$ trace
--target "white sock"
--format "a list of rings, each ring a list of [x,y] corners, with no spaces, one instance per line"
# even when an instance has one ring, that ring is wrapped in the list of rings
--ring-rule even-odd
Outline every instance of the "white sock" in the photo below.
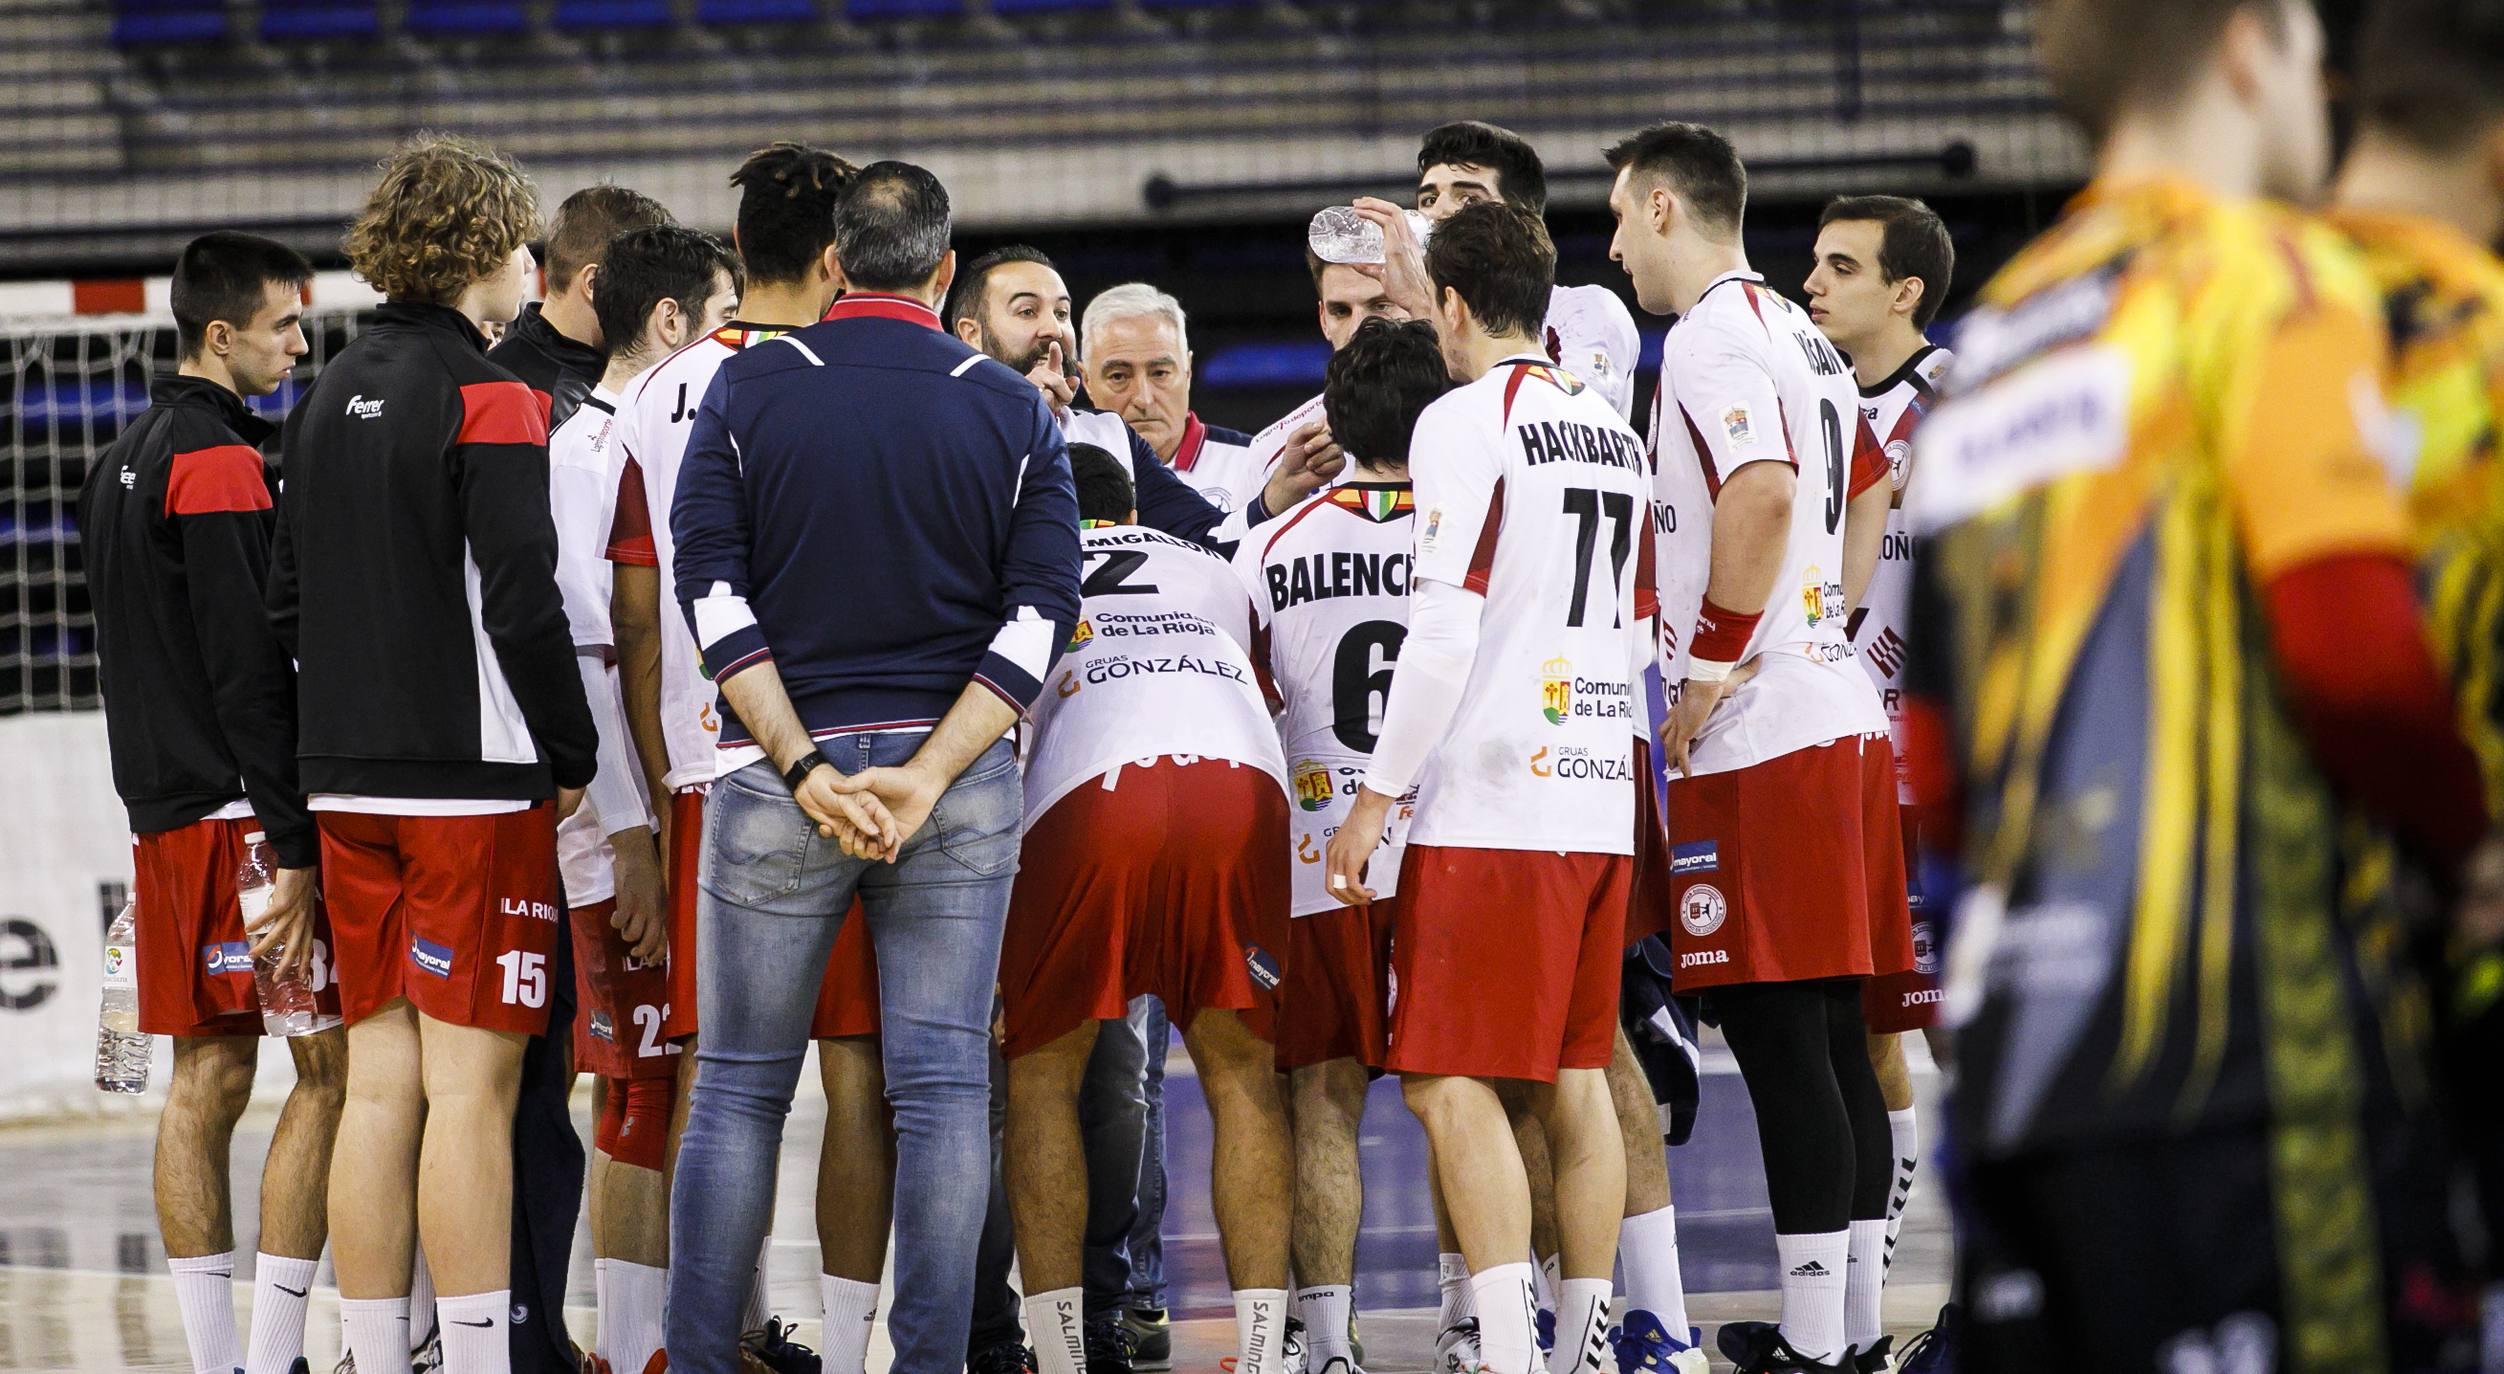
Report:
[[[769,1237],[757,1258],[748,1302],[742,1317],[741,1329],[743,1333],[763,1329],[770,1315],[770,1306],[767,1300],[767,1263],[771,1242]]]
[[[1780,1330],[1795,1350],[1813,1360],[1830,1361],[1844,1348],[1844,1307],[1849,1254],[1849,1231],[1776,1236],[1781,1298]]]
[[[1920,1160],[1920,1140],[1915,1108],[1909,1107],[1900,1111],[1889,1111],[1888,1117],[1897,1177],[1889,1201],[1884,1264],[1891,1267],[1898,1238]]]
[[[1542,1367],[1535,1337],[1534,1267],[1526,1261],[1514,1261],[1471,1275],[1470,1283],[1480,1323],[1481,1365],[1492,1374],[1536,1374]]]
[[[1847,1233],[1848,1262],[1844,1315],[1844,1338],[1847,1343],[1865,1351],[1883,1332],[1881,1298],[1886,1272],[1885,1257],[1888,1223],[1882,1219],[1850,1221]]]
[[[421,1248],[413,1252],[410,1305],[406,1314],[409,1320],[409,1343],[413,1348],[422,1345],[437,1332],[440,1322],[437,1306],[437,1293]]]
[[[1283,1348],[1289,1296],[1285,1289],[1240,1289],[1233,1292],[1238,1339],[1238,1352],[1234,1374],[1303,1374],[1284,1369]]]
[[[1560,1254],[1549,1256],[1540,1261],[1534,1275],[1533,1296],[1539,1310],[1554,1312],[1557,1306],[1560,1283],[1561,1258]]]
[[[233,1252],[168,1260],[195,1374],[231,1374],[243,1362],[232,1297]]]
[[[438,1296],[437,1303],[443,1340],[443,1374],[511,1374],[509,1326],[511,1302],[510,1288],[457,1296]]]
[[[1349,1329],[1352,1304],[1352,1287],[1347,1285],[1309,1287],[1297,1291],[1295,1300],[1298,1318],[1304,1323],[1307,1354],[1307,1369],[1316,1374],[1323,1374],[1332,1358],[1345,1360],[1353,1367],[1354,1361],[1349,1339]]]
[[[1035,1350],[1038,1374],[1086,1374],[1083,1289],[1070,1287],[1027,1297],[1023,1303],[1027,1336]]]
[[[1456,1253],[1444,1252],[1438,1255],[1438,1284],[1440,1295],[1439,1328],[1448,1329],[1462,1321],[1476,1317],[1476,1308],[1470,1274],[1463,1256]]]
[[[1560,1282],[1555,1342],[1548,1359],[1549,1374],[1599,1374],[1615,1365],[1606,1335],[1612,1300],[1612,1281],[1607,1278],[1565,1278]]]
[[[608,1274],[609,1258],[595,1255],[595,1338],[590,1352],[614,1364],[612,1352],[614,1345],[615,1303],[611,1293]]]
[[[252,1305],[249,1346],[244,1366],[248,1374],[289,1374],[294,1361],[304,1355],[306,1310],[318,1260],[260,1254],[256,1256],[254,1295]]]
[[[875,1318],[880,1286],[826,1274],[820,1274],[823,1321],[821,1352],[826,1374],[865,1374],[867,1354]]]
[[[1674,1205],[1625,1219],[1621,1224],[1620,1252],[1628,1309],[1648,1312],[1658,1319],[1673,1339],[1685,1344],[1691,1333],[1680,1264]]]
[[[358,1374],[411,1374],[411,1299],[401,1298],[358,1300],[342,1298],[340,1305],[346,1350],[353,1358]]]
[[[624,1374],[641,1374],[653,1353],[662,1348],[666,1269],[614,1259],[607,1261],[608,1298],[603,1301],[601,1319],[613,1343],[607,1357],[613,1369]]]

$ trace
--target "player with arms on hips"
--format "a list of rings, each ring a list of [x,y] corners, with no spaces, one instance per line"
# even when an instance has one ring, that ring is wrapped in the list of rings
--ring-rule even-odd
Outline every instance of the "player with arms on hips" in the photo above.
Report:
[[[748,347],[821,320],[842,285],[832,252],[835,204],[855,173],[850,163],[826,150],[782,141],[752,153],[730,178],[741,194],[733,233],[744,271],[737,317],[681,346],[632,383],[619,410],[619,491],[609,556],[614,566],[614,619],[621,686],[643,768],[663,806],[670,919],[669,997],[664,1035],[682,1048],[669,1158],[673,1163],[688,1104],[698,1027],[696,911],[703,811],[718,763],[716,696],[685,618],[662,605],[662,589],[674,585],[675,547],[668,520],[689,436],[703,397],[723,363]],[[893,1153],[877,1046],[876,972],[865,921],[847,919],[828,963],[814,1027],[829,1115],[817,1186],[823,1297],[829,1313],[867,1312],[884,1264]],[[866,1320],[830,1321],[828,1333],[845,1341],[825,1353],[837,1370],[852,1369],[867,1343]],[[762,1347],[773,1348],[784,1329],[768,1317],[760,1281],[742,1326]]]
[[[1442,224],[1425,256],[1441,350],[1459,388],[1427,408],[1412,438],[1417,524],[1409,623],[1377,746],[1347,818],[1327,849],[1330,892],[1350,904],[1373,900],[1364,878],[1400,799],[1416,788],[1416,811],[1398,881],[1401,927],[1392,956],[1397,988],[1385,1060],[1425,1128],[1477,1304],[1481,1365],[1500,1374],[1528,1374],[1541,1363],[1534,1328],[1529,1181],[1499,1091],[1518,1091],[1541,1121],[1553,1155],[1563,1264],[1556,1367],[1581,1370],[1603,1361],[1627,1161],[1605,1072],[1612,1058],[1635,829],[1631,720],[1640,712],[1652,578],[1648,467],[1641,443],[1600,394],[1551,362],[1538,337],[1553,282],[1554,251],[1537,216],[1509,205],[1470,205]],[[1492,965],[1517,980],[1507,998],[1485,998],[1481,972]]]
[[[1782,1280],[1782,1322],[1725,1323],[1719,1345],[1743,1374],[1886,1367],[1878,1304],[1892,1167],[1885,1106],[1867,1055],[1862,982],[1912,966],[1892,751],[1876,690],[1852,659],[1844,624],[1874,565],[1892,493],[1862,420],[1850,367],[1807,316],[1749,271],[1741,241],[1746,172],[1727,139],[1697,125],[1668,122],[1612,146],[1613,258],[1624,265],[1647,312],[1680,316],[1668,338],[1652,427],[1662,519],[1663,681],[1677,684],[1662,739],[1673,778],[1668,799],[1679,991],[1705,993],[1749,1085],[1763,1144]]]
[[[1267,669],[1284,707],[1278,728],[1293,783],[1294,915],[1277,1042],[1277,1065],[1289,1078],[1295,1149],[1295,1198],[1291,1239],[1297,1298],[1312,1374],[1353,1374],[1356,1363],[1349,1341],[1355,1249],[1363,1202],[1357,1143],[1368,1085],[1383,1063],[1392,909],[1406,822],[1395,817],[1374,866],[1377,901],[1348,907],[1329,895],[1321,860],[1348,810],[1375,744],[1406,625],[1414,507],[1406,462],[1417,417],[1452,385],[1430,324],[1368,320],[1330,361],[1325,392],[1331,431],[1351,456],[1350,479],[1314,496],[1245,543],[1236,561],[1266,645]]]
[[[617,679],[610,609],[614,580],[606,552],[612,542],[619,453],[617,412],[629,383],[649,366],[724,324],[738,298],[738,262],[719,241],[694,230],[664,225],[625,231],[607,245],[596,308],[609,348],[604,374],[550,439],[551,505],[559,540],[558,575],[599,740],[599,767],[582,808],[559,827],[558,848],[570,913],[581,1012],[574,1037],[574,1062],[594,1077],[595,1150],[588,1175],[598,1323],[591,1354],[598,1369],[640,1374],[660,1347],[667,1236],[664,1150],[674,1106],[678,1047],[667,1040],[667,909],[649,791],[626,720]]]
[[[1122,463],[1097,445],[1072,445],[1084,564],[1081,618],[1033,712],[1035,737],[1025,774],[1027,840],[1003,939],[1000,973],[1008,1094],[1004,1163],[1032,1332],[1042,1374],[1082,1374],[1088,1368],[1080,1272],[1089,1194],[1080,1138],[1079,1095],[1100,1025],[1120,1032],[1132,998],[1154,994],[1167,1008],[1199,1068],[1214,1124],[1213,1204],[1236,1309],[1238,1374],[1291,1374],[1283,1362],[1292,1150],[1273,1054],[1277,991],[1288,970],[1290,884],[1285,767],[1249,655],[1251,607],[1229,565],[1200,545],[1136,525],[1134,491]]]
[[[1811,320],[1849,358],[1859,387],[1861,413],[1887,460],[1892,499],[1879,561],[1846,623],[1855,652],[1880,694],[1897,759],[1899,802],[1911,805],[1903,713],[1912,546],[1902,516],[1915,426],[1934,404],[1952,355],[1924,335],[1947,297],[1954,265],[1954,246],[1938,214],[1921,201],[1889,196],[1836,197],[1822,212],[1813,268],[1804,284]],[[1913,810],[1902,811],[1915,967],[1902,974],[1871,979],[1863,994],[1871,1057],[1884,1095],[1897,1173],[1889,1204],[1887,1262],[1891,1260],[1920,1155],[1914,1096],[1901,1036],[1918,1030],[1930,1039],[1935,1059],[1945,1064],[1945,1032],[1937,1026],[1940,940],[1920,886]]]

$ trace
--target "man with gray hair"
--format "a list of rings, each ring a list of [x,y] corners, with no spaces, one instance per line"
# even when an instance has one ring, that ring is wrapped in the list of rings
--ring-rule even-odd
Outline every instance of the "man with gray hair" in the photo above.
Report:
[[[1204,424],[1189,406],[1193,371],[1185,313],[1177,298],[1146,282],[1130,282],[1104,290],[1089,303],[1081,321],[1082,370],[1089,398],[1099,407],[1122,417],[1174,472],[1223,512],[1240,509],[1258,495],[1268,478],[1266,465],[1253,459],[1250,435]]]
[[[738,1321],[772,1206],[774,1162],[804,1056],[822,969],[856,894],[878,951],[883,1059],[897,1138],[894,1199],[896,1299],[888,1320],[898,1374],[959,1374],[964,1364],[976,1251],[990,1171],[988,1060],[993,988],[1021,827],[1023,786],[1005,733],[1032,703],[1078,619],[1078,517],[1063,436],[1033,383],[944,333],[937,310],[955,272],[947,191],[923,168],[885,161],[862,169],[836,208],[835,251],[850,289],[821,322],[746,349],[724,362],[696,417],[672,507],[676,590],[720,694],[719,775],[706,816],[699,900],[698,1065],[673,1191],[667,1352],[680,1374],[729,1374],[739,1368]],[[827,615],[829,587],[847,589],[844,614]]]

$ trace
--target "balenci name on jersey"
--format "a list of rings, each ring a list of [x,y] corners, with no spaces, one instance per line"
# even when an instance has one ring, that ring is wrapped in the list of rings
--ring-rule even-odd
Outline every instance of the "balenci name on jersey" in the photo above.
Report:
[[[1286,563],[1269,565],[1265,571],[1272,613],[1319,600],[1355,596],[1406,596],[1413,555],[1338,550],[1299,556]]]
[[[1569,421],[1542,421],[1516,426],[1526,462],[1534,466],[1566,460],[1623,469],[1648,475],[1650,470],[1640,441],[1627,432],[1606,430],[1596,426]]]

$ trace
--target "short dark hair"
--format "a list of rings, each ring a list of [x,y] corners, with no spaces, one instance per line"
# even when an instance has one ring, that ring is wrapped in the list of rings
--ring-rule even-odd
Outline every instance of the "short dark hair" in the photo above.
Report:
[[[1067,445],[1080,519],[1125,522],[1136,507],[1135,487],[1129,472],[1111,453],[1101,447],[1086,442]]]
[[[545,270],[547,288],[552,293],[567,290],[585,267],[601,263],[610,243],[625,231],[675,223],[668,209],[655,199],[628,188],[606,183],[577,190],[560,204],[550,222],[546,241]]]
[[[1542,160],[1531,144],[1513,131],[1480,120],[1450,122],[1427,132],[1417,159],[1420,174],[1439,164],[1483,166],[1497,172],[1496,190],[1503,200],[1535,214],[1543,213],[1548,196]]]
[[[2162,101],[2186,89],[2215,52],[2229,18],[2246,6],[2263,12],[2275,31],[2283,31],[2287,5],[2311,0],[2045,0],[2036,14],[2037,47],[2058,104],[2099,139],[2123,110]]]
[[[2358,58],[2358,111],[2363,127],[2442,156],[2460,152],[2504,120],[2504,9],[2478,0],[2381,0],[2364,26]]]
[[[634,349],[654,309],[662,300],[675,300],[690,318],[700,315],[719,274],[727,273],[735,285],[740,279],[739,262],[726,246],[709,234],[674,224],[630,229],[614,237],[606,247],[603,269],[593,301],[595,316],[613,354]]]
[[[1893,283],[1913,277],[1922,281],[1924,289],[1911,319],[1916,328],[1927,328],[1945,302],[1952,278],[1955,255],[1953,243],[1941,217],[1922,200],[1885,195],[1838,196],[1825,206],[1818,228],[1840,221],[1875,222],[1883,227],[1877,266],[1884,282]]]
[[[915,164],[890,160],[865,166],[855,177],[836,208],[835,242],[838,259],[849,287],[872,291],[894,291],[918,286],[929,279],[947,255],[952,235],[951,208],[948,192],[936,176]]]
[[[1326,375],[1325,412],[1331,436],[1354,458],[1371,463],[1407,463],[1412,433],[1419,415],[1453,385],[1432,325],[1424,321],[1398,321],[1376,316],[1363,321],[1347,344],[1331,356]]]
[[[1745,166],[1728,137],[1700,124],[1669,120],[1642,129],[1604,150],[1611,170],[1663,178],[1700,224],[1736,234],[1743,224],[1747,189]]]
[[[945,324],[952,332],[963,319],[979,317],[983,310],[989,277],[999,268],[1016,263],[1034,263],[1050,269],[1057,270],[1049,256],[1039,249],[1026,244],[1013,244],[994,249],[979,256],[958,272],[944,311]]]
[[[829,151],[785,140],[753,152],[730,177],[730,184],[742,190],[735,223],[738,248],[751,282],[782,283],[799,281],[833,242],[836,205],[856,171],[852,164]]]
[[[1510,203],[1482,202],[1467,207],[1442,222],[1428,241],[1425,266],[1438,295],[1448,287],[1456,292],[1490,334],[1536,333],[1546,318],[1554,281],[1556,254],[1546,228],[1537,214]]]
[[[181,358],[196,358],[204,346],[206,330],[213,321],[224,320],[241,329],[262,307],[268,286],[278,284],[300,291],[312,280],[313,269],[301,252],[271,239],[236,231],[217,231],[197,237],[183,248],[173,273],[170,296]]]

